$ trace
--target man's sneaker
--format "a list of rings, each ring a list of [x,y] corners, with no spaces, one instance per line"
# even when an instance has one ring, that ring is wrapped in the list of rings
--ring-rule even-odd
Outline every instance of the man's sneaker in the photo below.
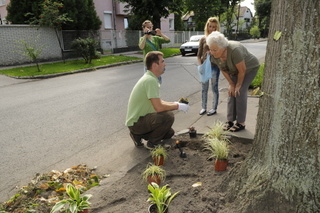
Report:
[[[155,148],[157,146],[161,146],[165,148],[167,150],[169,150],[171,147],[171,145],[162,143],[158,144],[155,144],[149,141],[148,141],[146,145],[145,144],[146,149],[151,150]]]
[[[167,150],[169,150],[171,147],[171,145],[167,144],[163,144],[162,146]]]
[[[135,135],[130,132],[130,135],[136,147],[142,147],[143,145],[142,140],[141,142],[142,138],[140,136],[136,135]]]
[[[157,146],[155,144],[149,141],[148,141],[145,146],[147,149],[151,150],[155,148]]]

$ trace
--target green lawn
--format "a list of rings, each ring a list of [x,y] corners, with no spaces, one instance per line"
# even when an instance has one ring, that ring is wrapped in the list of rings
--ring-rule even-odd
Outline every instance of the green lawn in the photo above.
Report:
[[[141,60],[141,58],[135,57],[124,56],[120,55],[118,56],[112,55],[108,55],[110,56],[104,56],[99,59],[94,59],[91,64],[86,64],[85,65],[84,60],[76,60],[66,61],[65,63],[61,62],[57,62],[42,64],[40,66],[41,72],[37,71],[37,69],[35,65],[31,66],[20,67],[8,69],[0,70],[0,73],[11,76],[21,77],[24,76],[31,76],[44,75],[60,73],[67,72],[84,69],[97,67],[98,66],[107,65],[120,62],[126,61]]]
[[[83,59],[75,60],[69,60],[64,63],[62,62],[45,63],[40,65],[41,72],[37,71],[36,65],[13,68],[0,70],[0,74],[4,74],[9,76],[22,77],[44,75],[54,74],[86,69],[90,68],[94,69],[99,66],[108,65],[121,62],[126,62],[138,60],[141,60],[141,58],[121,55],[109,55],[107,56],[103,56],[99,59],[94,59],[91,64],[85,64]],[[161,50],[164,54],[165,57],[169,57],[175,55],[179,53],[179,49],[173,48],[166,48]]]

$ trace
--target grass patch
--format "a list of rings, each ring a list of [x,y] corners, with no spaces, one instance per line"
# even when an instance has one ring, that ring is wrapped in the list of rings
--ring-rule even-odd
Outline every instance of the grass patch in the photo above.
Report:
[[[61,62],[46,63],[40,65],[41,72],[38,71],[36,65],[21,67],[6,69],[0,70],[0,74],[4,74],[9,76],[20,77],[34,76],[43,75],[47,75],[61,73],[68,72],[85,69],[92,68],[100,66],[113,64],[115,63],[131,61],[136,60],[141,60],[141,58],[121,55],[110,55],[106,56],[103,56],[99,59],[93,59],[91,64],[85,64],[83,59],[73,60],[66,61],[65,63]],[[174,56],[180,53],[180,50],[176,48],[165,48],[160,50],[163,52],[165,58]],[[142,55],[142,50],[141,53]]]
[[[263,82],[264,67],[264,63],[260,65],[258,72],[251,84],[250,87],[251,88],[255,88],[260,87],[261,89],[262,80]]]
[[[175,56],[175,55],[180,54],[180,49],[176,48],[166,48],[159,50],[164,54],[164,58]]]
[[[163,48],[165,49],[160,49],[160,51],[164,54],[164,58],[166,58],[174,56],[178,54],[180,54],[180,49],[178,48]],[[143,54],[142,51],[143,50],[137,52]]]
[[[3,74],[11,76],[22,77],[29,76],[46,75],[67,72],[90,68],[94,68],[94,67],[112,64],[120,62],[137,60],[141,60],[141,58],[128,56],[118,55],[117,56],[113,55],[108,55],[110,56],[103,56],[99,59],[94,59],[91,64],[85,64],[83,59],[66,61],[65,63],[61,62],[58,62],[43,64],[40,65],[41,72],[37,71],[36,65],[32,66],[20,67],[8,69],[0,70],[0,73]]]

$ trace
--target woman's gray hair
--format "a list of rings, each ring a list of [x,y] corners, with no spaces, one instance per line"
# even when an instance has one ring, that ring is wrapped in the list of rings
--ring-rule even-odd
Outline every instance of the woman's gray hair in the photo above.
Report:
[[[221,48],[226,48],[228,45],[228,40],[229,39],[225,38],[224,34],[221,33],[217,31],[212,32],[206,39],[206,42],[209,47],[214,44],[215,44],[219,45],[217,46]]]

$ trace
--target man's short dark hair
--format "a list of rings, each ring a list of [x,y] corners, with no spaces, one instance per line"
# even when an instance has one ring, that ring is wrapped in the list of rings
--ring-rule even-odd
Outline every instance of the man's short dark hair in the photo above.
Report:
[[[150,70],[152,66],[153,63],[155,63],[159,64],[159,56],[163,56],[163,53],[159,51],[151,51],[147,53],[145,59],[145,63],[148,70]]]

